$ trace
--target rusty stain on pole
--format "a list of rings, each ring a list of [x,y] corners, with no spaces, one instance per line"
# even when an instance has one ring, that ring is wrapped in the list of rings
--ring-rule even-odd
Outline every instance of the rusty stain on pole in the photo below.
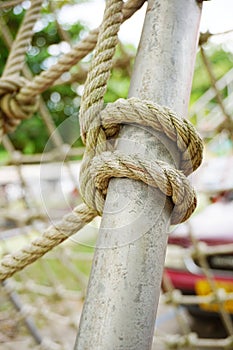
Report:
[[[110,183],[98,239],[85,303],[75,346],[75,350],[151,350],[152,343],[167,241],[167,235],[172,207],[171,202],[157,190],[151,188],[140,182],[129,179],[112,179]],[[186,118],[194,67],[201,14],[201,5],[195,0],[149,0],[143,30],[132,77],[129,95],[153,101],[171,108],[181,116]],[[169,141],[149,129],[131,125],[126,125],[122,129],[116,148],[126,153],[140,153],[151,160],[158,159],[169,162],[175,166],[178,160],[178,156]]]

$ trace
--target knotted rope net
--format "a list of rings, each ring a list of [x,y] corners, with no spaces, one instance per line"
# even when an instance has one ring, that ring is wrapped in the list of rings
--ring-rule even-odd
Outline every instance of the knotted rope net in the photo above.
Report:
[[[119,0],[108,0],[106,6],[103,22],[100,28],[90,32],[88,36],[78,43],[66,54],[60,57],[57,63],[47,70],[32,78],[27,71],[26,78],[20,75],[23,69],[25,53],[33,34],[33,27],[39,16],[42,2],[38,0],[32,2],[15,40],[3,74],[0,80],[0,101],[1,133],[4,144],[11,150],[11,146],[6,134],[16,128],[22,120],[29,118],[39,109],[45,117],[48,128],[52,129],[51,122],[46,119],[46,112],[38,95],[57,82],[63,73],[68,71],[84,57],[95,48],[91,66],[88,74],[83,93],[79,118],[83,142],[86,146],[80,174],[80,187],[82,196],[85,203],[75,207],[73,211],[62,218],[61,222],[51,226],[38,237],[20,250],[3,257],[0,266],[0,280],[6,283],[6,279],[41,257],[46,253],[74,234],[98,215],[102,214],[109,181],[114,177],[126,177],[142,181],[148,185],[157,188],[172,200],[174,206],[171,217],[171,224],[177,224],[188,219],[196,207],[196,196],[186,177],[198,168],[201,162],[203,148],[201,139],[190,122],[180,118],[167,108],[148,101],[132,98],[126,100],[120,99],[104,107],[104,98],[118,40],[118,32],[121,24],[143,5],[144,1],[129,1],[125,3]],[[168,164],[158,160],[151,164],[150,160],[143,159],[136,155],[130,156],[114,150],[109,140],[113,138],[117,138],[121,125],[127,123],[133,123],[149,127],[164,135],[172,141],[180,155],[179,171]],[[166,340],[169,346],[203,346],[200,340],[190,334],[188,336]],[[169,302],[176,304],[184,302],[177,295],[170,290]],[[221,310],[230,335],[232,331],[224,309]],[[53,137],[56,145],[63,146],[59,136],[55,133]],[[231,346],[233,340],[229,337],[224,346]],[[7,293],[11,292],[10,286],[4,285]],[[18,161],[17,154],[13,152],[14,161]],[[54,344],[46,344],[46,348],[53,348]]]
[[[103,108],[103,98],[107,88],[107,82],[109,77],[116,46],[118,42],[118,31],[123,20],[127,15],[123,16],[122,8],[123,2],[114,0],[107,4],[102,25],[99,33],[95,52],[85,85],[80,112],[80,124],[83,141],[86,147],[81,170],[80,179],[81,193],[86,204],[76,208],[72,214],[67,215],[57,227],[52,227],[28,246],[10,256],[6,256],[2,259],[0,267],[0,278],[4,279],[36,260],[45,253],[77,231],[84,225],[89,222],[97,215],[101,215],[108,186],[108,182],[111,177],[130,177],[144,182],[151,186],[158,188],[166,195],[171,197],[174,204],[174,208],[171,219],[171,224],[176,224],[185,220],[189,217],[196,207],[196,197],[185,176],[188,175],[200,165],[202,157],[202,143],[192,124],[177,117],[169,109],[160,107],[147,101],[140,101],[136,99],[130,99],[128,104],[120,100],[106,108],[106,112],[101,113]],[[156,130],[166,134],[176,145],[182,156],[180,166],[183,173],[160,161],[155,162],[152,166],[149,162],[136,157],[130,158],[116,152],[106,153],[108,136],[114,136],[119,129],[118,122],[115,126],[112,119],[108,120],[109,116],[114,115],[114,120],[119,119],[116,110],[121,110],[121,103],[124,107],[120,113],[119,122],[133,122],[152,127]],[[7,106],[4,110],[8,113],[8,117],[18,122],[19,118],[23,118],[28,116],[17,109],[16,119],[11,111],[9,101],[11,95],[7,94],[2,98],[3,102],[8,95]],[[27,105],[26,99],[29,100],[29,95],[22,90],[15,97]],[[38,7],[38,1],[32,5],[34,20]],[[19,66],[13,61],[14,54],[9,57],[13,62],[12,67]],[[20,34],[25,26],[26,20],[22,24]],[[31,25],[28,33],[31,37]],[[15,99],[12,107],[16,107]],[[19,99],[24,96],[23,100]]]

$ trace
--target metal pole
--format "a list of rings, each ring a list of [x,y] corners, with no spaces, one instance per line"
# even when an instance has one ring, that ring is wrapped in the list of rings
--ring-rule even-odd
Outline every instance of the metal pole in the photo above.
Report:
[[[140,182],[127,179],[112,179],[110,183],[96,249],[85,303],[75,346],[75,350],[147,350],[151,349],[165,255],[169,222],[172,206],[169,200],[158,191],[147,186]],[[199,29],[201,6],[196,0],[149,0],[141,39],[133,73],[129,95],[154,101],[163,105],[170,107],[181,116],[186,116],[191,87]],[[126,153],[140,153],[146,157],[161,159],[172,164],[177,162],[177,156],[170,143],[154,132],[145,128],[128,125],[123,127],[121,133],[117,148]]]

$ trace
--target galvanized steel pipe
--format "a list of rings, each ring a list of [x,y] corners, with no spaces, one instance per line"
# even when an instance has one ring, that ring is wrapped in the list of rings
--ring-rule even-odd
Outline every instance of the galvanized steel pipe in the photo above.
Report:
[[[170,217],[172,209],[172,203],[157,190],[151,188],[140,182],[129,179],[113,179],[110,183],[94,258],[92,270],[85,303],[75,346],[75,350],[147,350],[151,349],[165,255]],[[150,100],[169,107],[181,116],[186,118],[190,93],[199,32],[199,25],[201,14],[201,4],[194,0],[149,0],[143,30],[132,77],[129,95]],[[140,153],[152,160],[159,159],[175,165],[178,161],[179,156],[168,140],[153,131],[137,126],[127,125],[122,128],[116,148],[127,153]]]

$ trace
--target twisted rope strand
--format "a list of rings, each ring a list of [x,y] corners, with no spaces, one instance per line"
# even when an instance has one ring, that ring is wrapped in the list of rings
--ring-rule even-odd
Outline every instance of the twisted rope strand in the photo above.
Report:
[[[144,126],[148,126],[166,135],[176,146],[181,153],[181,161],[180,168],[187,177],[189,175],[199,167],[202,159],[203,145],[200,137],[191,123],[187,120],[178,118],[169,108],[160,106],[150,101],[141,100],[133,97],[126,100],[122,99],[119,99],[115,102],[107,105],[105,109],[101,113],[101,123],[108,137],[112,137],[118,134],[119,130],[120,124],[125,123],[137,123]]]
[[[48,110],[48,108],[41,97],[40,96],[39,103],[39,107],[38,109],[40,114],[51,137],[51,139],[55,146],[59,148],[63,145],[63,142],[61,137],[57,131],[54,123]],[[11,33],[3,18],[0,15],[0,26],[3,40],[10,50],[13,43],[13,38]],[[23,74],[26,79],[31,80],[33,79],[33,75],[27,64],[26,63],[22,70]],[[1,86],[5,83],[4,78],[3,82],[0,78],[0,94],[4,94],[5,90],[5,86],[3,91],[2,89],[1,91]],[[9,88],[10,88],[11,84],[15,83],[12,80],[9,84]],[[15,84],[14,91],[17,91],[17,84]]]
[[[25,54],[31,40],[33,33],[33,27],[39,16],[42,2],[44,0],[35,0],[31,2],[31,8],[27,11],[13,44],[1,79],[0,80],[0,143],[4,133],[12,131],[20,122],[21,120],[29,117],[34,113],[38,106],[38,100],[37,96],[29,99],[30,103],[22,107],[19,100],[11,94],[18,91],[26,82],[26,80],[18,76],[23,67],[25,60]]]
[[[0,143],[4,134],[13,131],[15,127],[19,124],[22,119],[30,118],[38,108],[38,95],[52,85],[61,75],[93,50],[96,45],[99,29],[92,30],[87,37],[76,45],[68,54],[62,56],[58,62],[47,71],[43,72],[30,81],[19,79],[16,75],[22,68],[24,61],[25,52],[28,45],[25,40],[31,38],[33,25],[39,14],[39,10],[42,0],[35,0],[32,4],[25,17],[22,25],[15,41],[3,76],[0,80],[1,97],[0,106]],[[128,19],[135,11],[141,7],[145,0],[129,0],[124,6],[124,11],[125,15],[122,20]],[[10,88],[4,89],[6,83],[6,79]],[[10,94],[7,96],[4,94]]]
[[[39,17],[41,7],[43,0],[31,0],[31,6],[25,15],[12,47],[3,73],[3,77],[10,76],[17,74],[21,71],[25,61],[25,54],[31,41],[33,34],[33,28],[35,23]]]
[[[37,110],[39,102],[39,96],[30,97],[30,101],[26,104],[20,102],[17,97],[17,91],[19,91],[22,86],[24,86],[27,80],[21,76],[14,75],[10,76],[4,77],[0,79],[0,114],[1,130],[1,134],[7,133],[13,131],[16,126],[22,121],[20,120],[26,119],[33,115],[36,110]]]
[[[190,185],[188,180],[182,172],[172,168],[171,166],[164,162],[156,160],[152,162],[148,160],[143,159],[139,156],[135,154],[130,156],[125,155],[118,151],[112,152],[104,152],[100,155],[94,158],[90,168],[90,172],[94,179],[96,188],[100,189],[105,200],[105,198],[107,191],[109,180],[114,177],[122,178],[125,177],[136,180],[140,180],[150,186],[157,188],[167,196],[171,197],[174,204],[174,207],[171,218],[171,224],[177,224],[182,222],[189,218],[196,206],[196,198],[194,190],[190,189]]]
[[[3,2],[2,0],[0,3],[0,10],[6,9],[17,5],[23,2],[23,0],[8,0],[7,2],[5,1]]]
[[[174,204],[171,220],[172,224],[176,224],[187,219],[196,207],[196,199],[195,194],[188,181],[184,175],[188,175],[200,165],[202,157],[202,142],[192,125],[188,122],[180,119],[169,109],[150,102],[132,98],[126,101],[121,99],[103,109],[103,98],[110,72],[114,51],[117,41],[117,20],[119,16],[117,9],[118,1],[111,0],[106,8],[103,22],[97,44],[96,51],[86,83],[82,99],[80,114],[80,125],[83,140],[86,144],[86,148],[80,174],[80,183],[81,193],[86,204],[101,215],[110,177],[127,177],[143,181],[149,185],[160,189],[165,195],[170,196]],[[151,127],[155,130],[164,134],[174,142],[181,153],[181,162],[180,167],[184,174],[165,163],[159,161],[151,162],[141,159],[138,155],[124,156],[118,152],[106,153],[107,147],[107,138],[118,135],[119,129],[119,124],[129,122]]]
[[[44,91],[53,84],[53,82],[57,80],[64,72],[69,71],[70,68],[77,63],[83,58],[90,52],[95,48],[96,42],[98,34],[98,30],[96,29],[91,31],[87,37],[80,42],[75,45],[70,52],[60,57],[56,64],[55,64],[49,69],[34,77],[35,78],[22,88],[18,95],[19,100],[27,102],[29,96],[36,95]]]
[[[13,275],[15,272],[20,270],[29,264],[33,262],[57,245],[75,233],[94,218],[97,214],[96,210],[89,209],[84,203],[78,207],[74,209],[72,213],[64,217],[62,221],[57,225],[47,229],[42,236],[31,242],[31,244],[15,253],[5,256],[0,263],[0,280],[3,280]],[[114,6],[114,0],[112,0],[113,5],[110,9],[106,8],[104,18],[109,19],[109,23],[111,23],[111,16],[114,13],[118,13],[121,17],[121,1],[115,0],[117,6]],[[113,32],[110,33],[110,39],[107,45],[111,46],[116,43],[113,36],[117,36],[117,30],[114,26]],[[98,128],[94,128],[93,133],[94,138],[98,140],[98,135],[94,135]],[[106,136],[103,132],[99,135]],[[107,58],[111,61],[111,56]],[[100,195],[100,199],[102,202],[102,198]],[[105,148],[100,151],[105,151]],[[109,2],[111,5],[111,0]],[[120,20],[119,25],[120,27]],[[107,84],[107,77],[106,82]]]
[[[93,179],[90,174],[89,170],[93,157],[100,154],[106,150],[106,136],[104,131],[101,126],[100,119],[100,113],[103,107],[103,100],[107,87],[107,82],[109,78],[113,62],[113,57],[118,40],[117,36],[122,20],[122,0],[107,0],[103,21],[100,30],[96,49],[88,76],[86,81],[82,98],[79,119],[82,138],[84,143],[86,143],[86,148],[83,159],[80,175],[80,187],[81,193],[87,205],[101,214],[104,201],[102,194],[95,186]]]
[[[16,272],[22,270],[26,266],[30,264],[35,261],[41,257],[46,253],[78,231],[86,224],[93,220],[96,215],[96,212],[91,210],[85,204],[81,204],[72,211],[72,213],[66,215],[59,224],[50,227],[40,236],[34,240],[28,245],[24,247],[20,250],[14,253],[4,256],[0,263],[0,281],[4,280],[12,276]]]
[[[149,185],[159,188],[165,195],[172,198],[174,205],[171,220],[173,224],[186,220],[192,213],[196,205],[196,197],[183,173],[160,161],[156,161],[152,164],[147,160],[141,159],[138,155],[128,156],[123,155],[118,152],[107,152],[107,138],[116,136],[119,130],[119,123],[135,122],[142,125],[149,126],[169,137],[175,143],[182,154],[181,167],[185,174],[189,174],[200,165],[202,154],[202,145],[199,137],[195,132],[192,126],[186,121],[179,120],[168,108],[158,106],[148,101],[141,101],[133,98],[126,102],[121,100],[109,106],[103,111],[103,98],[105,93],[117,41],[117,35],[122,19],[122,0],[107,0],[104,16],[99,35],[95,54],[85,86],[80,113],[80,122],[83,140],[86,144],[86,149],[80,175],[81,192],[87,205],[83,205],[76,208],[73,213],[66,216],[60,224],[47,230],[44,234],[42,239],[37,239],[29,246],[14,254],[5,258],[0,266],[0,275],[3,279],[17,271],[33,261],[82,227],[87,222],[93,219],[97,214],[102,212],[105,197],[110,177],[128,177],[145,182]]]
[[[68,71],[83,58],[89,53],[93,50],[96,45],[98,37],[99,32],[99,28],[90,31],[89,35],[74,46],[71,51],[61,57],[56,64],[46,71],[44,71],[39,75],[36,76],[32,81],[27,83],[21,90],[18,95],[19,101],[28,101],[29,96],[35,96],[40,93],[44,91],[54,83],[63,73]],[[145,0],[128,0],[123,6],[123,14],[122,21],[124,21],[131,17],[139,8],[144,4]]]

